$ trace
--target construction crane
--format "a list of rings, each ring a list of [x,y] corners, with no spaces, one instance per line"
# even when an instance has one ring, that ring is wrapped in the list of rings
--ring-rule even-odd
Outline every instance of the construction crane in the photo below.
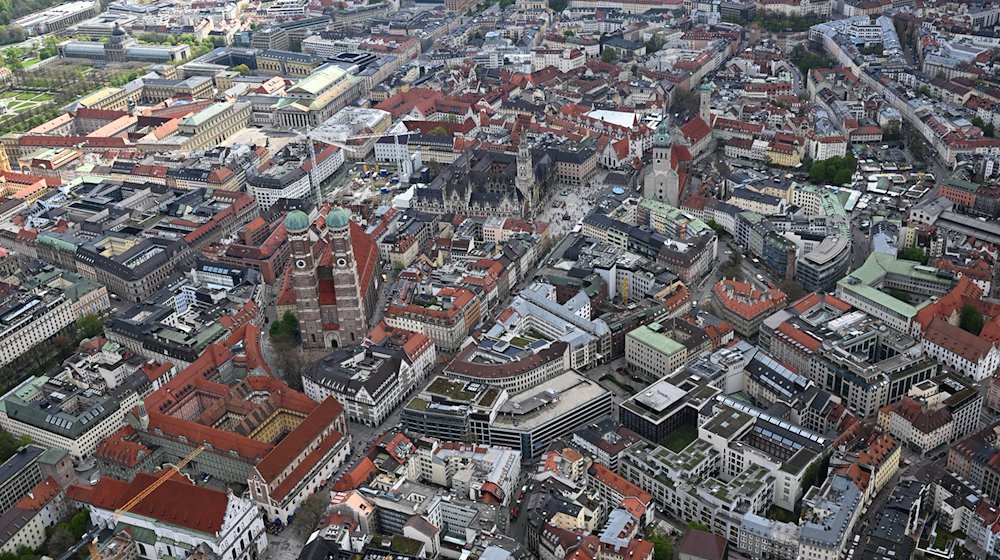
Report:
[[[314,142],[316,141],[335,146],[343,150],[349,149],[349,142],[356,140],[366,140],[391,136],[395,138],[402,136],[409,136],[418,132],[404,131],[397,132],[387,131],[385,133],[358,135],[341,139],[325,133],[318,129],[307,127],[304,132],[297,129],[290,130],[306,143],[311,163],[309,176],[310,188],[315,197],[314,201],[318,209],[322,204],[321,184],[315,180],[314,175],[317,171],[317,166]]]
[[[164,470],[159,477],[131,499],[116,510],[111,518],[111,526],[116,525],[119,519],[152,493],[168,480],[175,472],[180,474],[180,470],[205,450],[205,446],[203,445],[195,449],[179,462]],[[97,536],[89,543],[88,547],[92,560],[100,560],[100,552],[97,545]]]

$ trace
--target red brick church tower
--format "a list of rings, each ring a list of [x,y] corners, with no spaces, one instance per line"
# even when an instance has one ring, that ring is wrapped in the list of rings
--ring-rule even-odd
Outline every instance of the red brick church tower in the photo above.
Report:
[[[289,213],[284,220],[291,249],[291,277],[290,288],[294,295],[296,315],[304,348],[329,348],[359,344],[367,334],[371,305],[377,298],[379,283],[378,270],[378,250],[373,240],[358,226],[352,223],[348,212],[341,208],[333,208],[324,219],[312,224],[305,213],[297,210]]]

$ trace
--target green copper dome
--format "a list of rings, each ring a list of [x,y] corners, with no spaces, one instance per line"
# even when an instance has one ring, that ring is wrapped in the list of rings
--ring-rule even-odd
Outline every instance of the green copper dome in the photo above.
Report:
[[[326,223],[328,228],[338,229],[347,227],[350,221],[350,214],[342,208],[334,207],[328,214],[326,218]]]
[[[287,214],[284,221],[286,228],[289,232],[302,232],[308,229],[310,225],[310,221],[308,215],[299,210],[293,210]]]

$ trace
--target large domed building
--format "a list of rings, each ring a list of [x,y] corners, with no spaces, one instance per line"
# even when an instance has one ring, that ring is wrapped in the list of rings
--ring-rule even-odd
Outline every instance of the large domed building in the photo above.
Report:
[[[366,336],[377,299],[381,278],[378,273],[379,259],[378,246],[351,217],[349,211],[335,206],[313,222],[306,213],[295,209],[286,215],[284,223],[290,245],[290,269],[282,283],[278,299],[279,308],[293,308],[298,319],[303,348],[331,348],[359,344]]]

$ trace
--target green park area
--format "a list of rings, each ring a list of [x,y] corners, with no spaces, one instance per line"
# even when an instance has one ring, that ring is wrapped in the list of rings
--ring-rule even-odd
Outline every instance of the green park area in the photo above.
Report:
[[[15,90],[11,90],[0,94],[0,107],[4,108],[0,114],[0,120],[4,120],[12,116],[41,106],[53,99],[53,95],[49,93],[39,92],[28,92]]]

